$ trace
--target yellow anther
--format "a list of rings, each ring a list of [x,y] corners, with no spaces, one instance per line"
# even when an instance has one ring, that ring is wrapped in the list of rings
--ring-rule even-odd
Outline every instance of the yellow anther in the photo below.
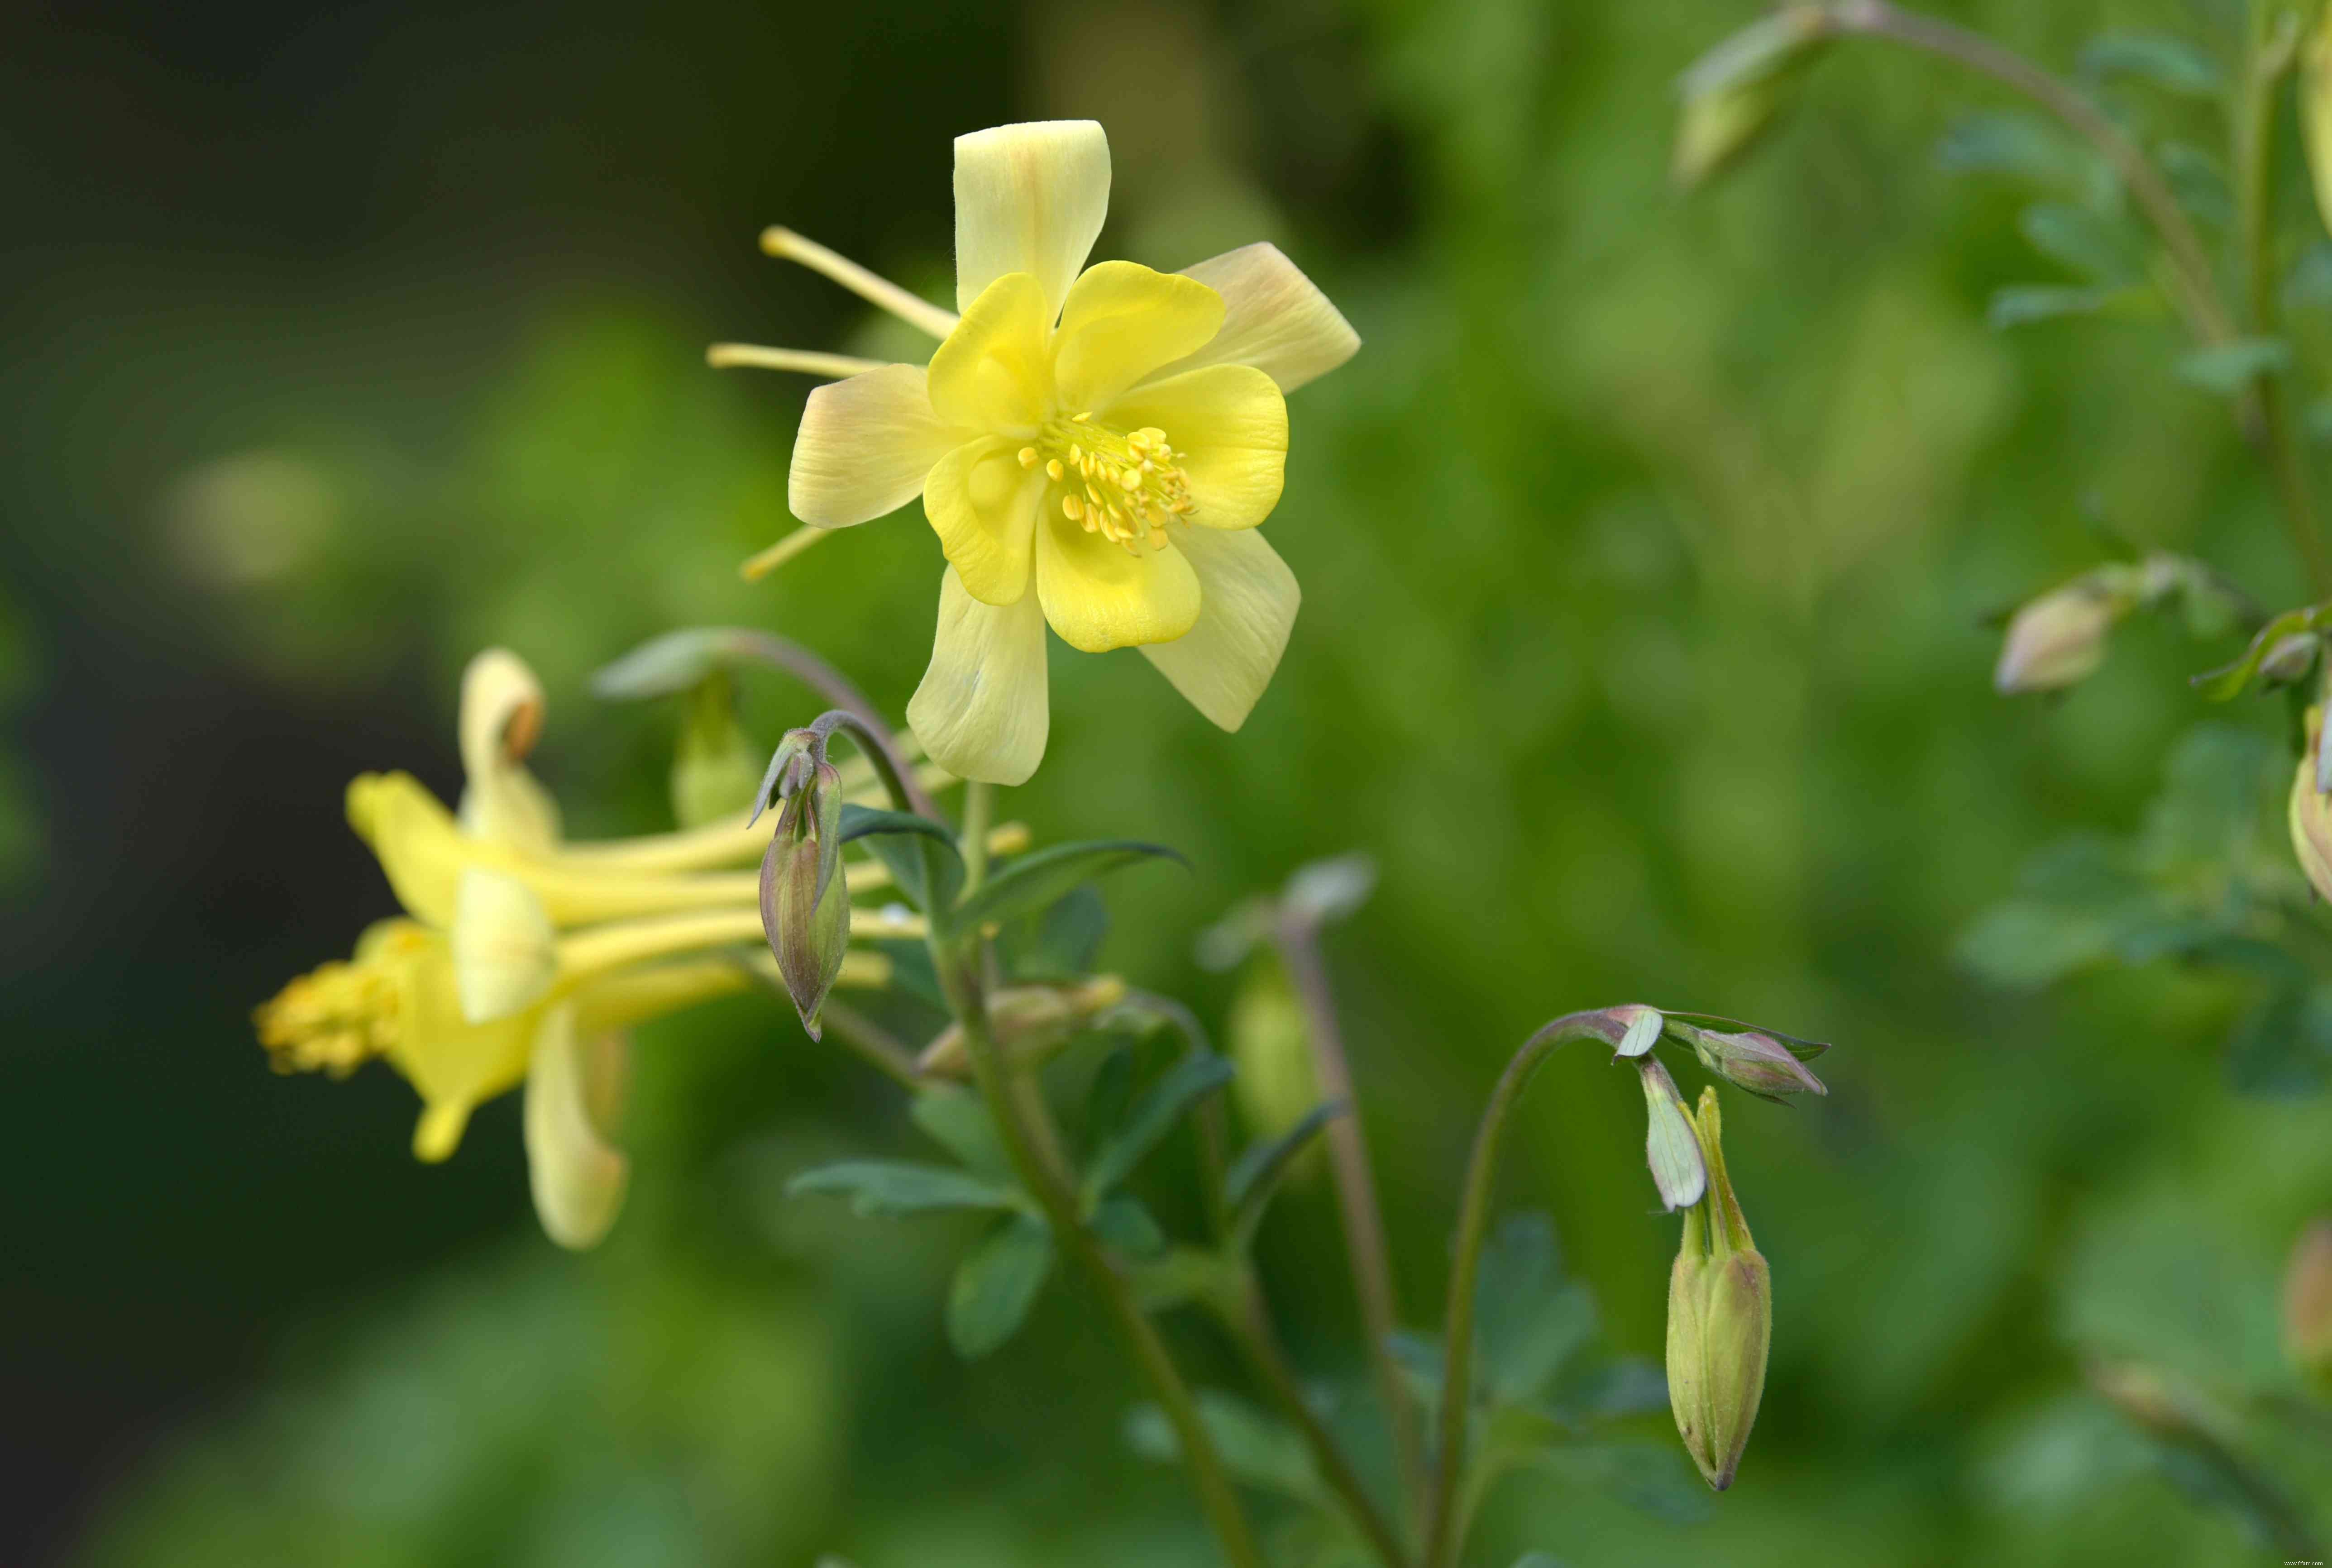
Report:
[[[1062,501],[1062,509],[1066,516],[1074,521],[1084,519],[1085,509],[1080,498],[1074,494],[1065,495]]]
[[[1088,411],[1078,413],[1073,416],[1073,422],[1083,424],[1091,422],[1094,416]]]
[[[1048,459],[1046,464],[1046,469],[1048,478],[1058,483],[1065,478],[1066,470],[1060,458]]]
[[[1038,461],[1039,454],[1034,446],[1025,446],[1018,452],[1018,460],[1023,468],[1033,468]]]
[[[1120,471],[1117,476],[1117,482],[1122,488],[1128,491],[1133,491],[1140,487],[1142,476],[1139,468],[1128,467]]]

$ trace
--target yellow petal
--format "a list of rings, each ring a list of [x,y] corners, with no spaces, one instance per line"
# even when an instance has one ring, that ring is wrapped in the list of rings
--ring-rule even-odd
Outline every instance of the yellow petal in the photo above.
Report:
[[[534,1042],[523,1109],[523,1132],[534,1205],[546,1234],[559,1246],[577,1250],[591,1248],[605,1237],[621,1209],[628,1182],[628,1158],[602,1136],[594,1108],[612,1098],[626,1047],[621,1037],[589,1042],[578,1039],[569,1009],[554,1008],[544,1018]]]
[[[1048,482],[1042,467],[1022,467],[1014,441],[984,437],[952,450],[933,467],[924,488],[924,508],[947,558],[973,598],[990,605],[1009,605],[1027,593],[1037,512]]]
[[[1196,507],[1189,521],[1213,529],[1246,529],[1263,521],[1281,494],[1287,440],[1285,405],[1280,391],[1265,372],[1248,366],[1219,365],[1190,371],[1141,387],[1116,400],[1099,418],[1120,430],[1155,425],[1165,432],[1186,477]]]
[[[943,576],[932,658],[907,709],[908,722],[933,761],[962,778],[1008,785],[1024,783],[1042,759],[1049,726],[1044,616],[1037,594],[1026,594],[1014,605],[991,607],[970,596],[951,566]]]
[[[509,650],[491,647],[471,659],[463,679],[458,732],[466,780],[459,814],[465,831],[541,854],[556,848],[562,834],[556,802],[522,764],[541,732],[546,707],[542,687],[530,666]]]
[[[474,865],[464,871],[457,884],[454,916],[449,936],[457,994],[465,1021],[483,1024],[514,1014],[540,1000],[550,988],[558,970],[557,932],[540,899],[520,879]]]
[[[1165,365],[1198,350],[1216,335],[1225,318],[1224,301],[1212,288],[1188,277],[1159,272],[1132,262],[1104,262],[1085,272],[1068,291],[1055,342],[1055,375],[1062,407],[1071,412],[1092,409]]]
[[[950,429],[932,410],[923,368],[910,365],[892,365],[815,388],[809,395],[793,451],[788,484],[788,508],[804,521],[825,529],[849,526],[889,513],[914,497],[932,464],[964,435]]]
[[[1106,215],[1111,174],[1107,139],[1097,121],[1082,120],[1014,124],[959,137],[953,145],[958,310],[965,311],[997,278],[1018,272],[1034,275],[1042,292],[1044,321],[1049,326],[1093,245]]]
[[[1037,553],[1036,583],[1045,618],[1063,640],[1085,652],[1103,652],[1120,647],[1169,641],[1189,632],[1200,612],[1200,587],[1190,563],[1173,548],[1134,553],[1055,512],[1047,512],[1040,526]]]
[[[1183,527],[1173,530],[1175,546],[1190,561],[1202,591],[1200,615],[1190,632],[1175,641],[1144,646],[1141,651],[1204,716],[1225,731],[1237,731],[1273,676],[1288,639],[1302,596],[1295,576],[1257,531],[1220,531]]]
[[[1049,314],[1037,278],[1024,272],[999,277],[966,309],[959,323],[936,351],[929,369],[929,397],[939,416],[951,425],[999,435],[1031,436],[1052,410],[1053,391],[1047,335]]]
[[[1226,317],[1219,332],[1201,348],[1160,371],[1160,378],[1214,364],[1241,364],[1264,369],[1285,395],[1341,365],[1358,350],[1360,337],[1324,293],[1273,244],[1257,243],[1185,268],[1184,274],[1216,290],[1226,302]]]
[[[416,1156],[427,1161],[443,1160],[455,1149],[473,1107],[516,1085],[524,1075],[539,1014],[532,1009],[483,1025],[470,1025],[463,1015],[450,953],[444,939],[409,926],[394,929],[373,951],[373,961],[393,965],[398,997],[395,1039],[385,1053],[424,1099],[425,1109],[416,1133]]]

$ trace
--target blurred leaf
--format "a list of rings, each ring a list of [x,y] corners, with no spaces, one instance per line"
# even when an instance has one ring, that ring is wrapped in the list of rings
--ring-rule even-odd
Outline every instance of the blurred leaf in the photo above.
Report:
[[[1052,1235],[1044,1220],[1025,1212],[1007,1220],[961,1263],[951,1282],[946,1311],[947,1335],[959,1354],[968,1360],[981,1357],[1008,1341],[1025,1320],[1049,1272],[1053,1255]]]
[[[1103,1241],[1134,1259],[1152,1259],[1166,1251],[1167,1237],[1144,1205],[1130,1194],[1120,1192],[1106,1197],[1096,1209],[1090,1224],[1094,1233]]]
[[[1563,1389],[1559,1407],[1574,1417],[1591,1420],[1617,1419],[1668,1410],[1669,1401],[1665,1372],[1657,1362],[1630,1355],[1601,1362]]]
[[[2265,1095],[2306,1095],[2322,1089],[2332,1071],[2332,1017],[2327,1017],[2325,992],[2318,991],[2312,1006],[2309,994],[2295,985],[2273,989],[2239,1023],[2228,1041],[2225,1058],[2229,1085],[2239,1093]]]
[[[1673,1525],[1691,1525],[1706,1518],[1713,1509],[1708,1490],[1676,1444],[1624,1442],[1564,1445],[1543,1448],[1526,1457],[1531,1467]]]
[[[2288,778],[2289,765],[2275,743],[2254,732],[2213,724],[2196,727],[2179,741],[2166,765],[2165,789],[2150,807],[2139,839],[2139,862],[2152,876],[2168,876],[2200,869],[2218,875],[2247,861],[2264,818],[2273,811]]]
[[[1119,840],[1062,844],[1019,857],[994,874],[960,906],[955,918],[967,929],[1045,908],[1092,879],[1148,858],[1165,858],[1188,866],[1179,853],[1157,845]]]
[[[1232,1076],[1231,1064],[1217,1055],[1194,1052],[1176,1063],[1136,1104],[1124,1124],[1100,1143],[1086,1169],[1084,1188],[1089,1198],[1109,1191],[1123,1181],[1144,1155],[1171,1132],[1181,1116],[1202,1097],[1225,1085]]]
[[[2319,240],[2308,247],[2293,263],[2284,282],[2283,300],[2288,308],[2301,310],[2332,306],[2332,242]]]
[[[2197,222],[2223,230],[2234,221],[2233,205],[2224,167],[2215,156],[2189,143],[2175,140],[2164,142],[2156,150],[2156,160],[2177,201]]]
[[[910,1214],[932,1209],[961,1208],[1003,1209],[1018,1207],[1024,1201],[1016,1190],[952,1168],[897,1162],[854,1161],[820,1167],[798,1174],[787,1184],[788,1196],[827,1193],[850,1195],[854,1210],[862,1216]]]
[[[1936,161],[1948,173],[1983,172],[2005,174],[2040,185],[2079,190],[2087,185],[2088,154],[2069,142],[2053,125],[2034,115],[2012,110],[1968,115],[1956,121],[1937,146]]]
[[[1074,889],[1033,918],[1009,923],[999,938],[999,947],[1006,951],[1008,971],[1018,980],[1074,980],[1091,973],[1110,925],[1107,905],[1096,888],[1085,884]]]
[[[1512,1568],[1565,1568],[1563,1560],[1546,1552],[1532,1551],[1517,1560]]]
[[[1324,1506],[1328,1500],[1303,1439],[1291,1427],[1235,1396],[1215,1390],[1199,1390],[1196,1396],[1200,1421],[1230,1475],[1248,1484],[1301,1501]],[[1144,1403],[1129,1412],[1125,1426],[1125,1439],[1137,1453],[1161,1463],[1179,1462],[1180,1444],[1171,1422],[1158,1407]]]
[[[1265,1205],[1292,1161],[1343,1107],[1341,1102],[1326,1102],[1317,1105],[1281,1136],[1250,1144],[1234,1162],[1226,1175],[1225,1198],[1235,1210]]]
[[[2292,359],[2290,345],[2279,338],[2247,338],[2212,347],[2195,349],[2182,356],[2177,364],[2177,374],[2193,385],[2218,395],[2233,395],[2258,377],[2288,369]]]
[[[1013,1167],[1000,1132],[986,1103],[974,1091],[942,1085],[920,1090],[910,1103],[910,1117],[917,1126],[974,1172],[996,1181],[1009,1182]]]
[[[2078,71],[2086,81],[2101,81],[2122,76],[2135,77],[2174,93],[2196,97],[2216,96],[2222,89],[2218,64],[2193,44],[2173,35],[2153,32],[2117,31],[2100,34],[2084,46],[2079,58]]]
[[[1182,1245],[1171,1245],[1159,1256],[1135,1260],[1128,1274],[1144,1310],[1155,1312],[1199,1299],[1218,1302],[1235,1298],[1238,1282],[1234,1267],[1214,1252]]]
[[[736,634],[725,627],[681,628],[650,639],[595,672],[589,679],[593,694],[605,701],[634,701],[677,693],[690,689],[732,661],[727,648]]]
[[[936,904],[940,918],[953,905],[963,877],[963,865],[952,833],[943,825],[913,814],[871,808],[846,802],[841,808],[841,843],[863,841],[890,870],[899,891],[913,907],[932,916]],[[941,881],[935,900],[924,885],[926,854],[935,855]]]
[[[1397,1330],[1387,1339],[1388,1349],[1397,1365],[1424,1389],[1438,1391],[1442,1374],[1444,1358],[1443,1346],[1438,1336],[1409,1330]]]
[[[2128,304],[2143,297],[2143,291],[2115,287],[2091,287],[2056,285],[2013,285],[1996,290],[1987,303],[1986,322],[1993,330],[2005,330],[2036,322],[2098,312]]]
[[[1119,1043],[1104,1055],[1094,1073],[1088,1095],[1086,1130],[1088,1139],[1096,1143],[1121,1129],[1130,1112],[1136,1085],[1136,1052],[1130,1043]]]
[[[2087,208],[2061,202],[2042,202],[2027,206],[2019,217],[2020,231],[2039,252],[2101,285],[2123,285],[2142,275],[2146,258],[2133,235],[2123,226],[2111,223]]]
[[[1483,1254],[1477,1285],[1476,1308],[1479,1375],[1486,1390],[1499,1401],[1520,1402],[1537,1398],[1566,1361],[1593,1338],[1597,1318],[1591,1295],[1582,1286],[1564,1283],[1551,1220],[1541,1213],[1511,1215],[1499,1223]]]

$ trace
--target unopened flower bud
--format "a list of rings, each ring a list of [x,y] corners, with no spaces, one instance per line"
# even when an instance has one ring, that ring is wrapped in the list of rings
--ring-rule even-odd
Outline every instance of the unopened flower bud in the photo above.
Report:
[[[1744,1090],[1771,1098],[1803,1092],[1826,1095],[1827,1088],[1785,1044],[1761,1031],[1725,1032],[1677,1024],[1670,1027],[1689,1041],[1704,1068]]]
[[[2132,599],[2098,574],[2088,575],[2033,599],[2018,610],[2010,624],[1994,674],[1995,689],[2004,695],[2069,688],[2091,675],[2104,660],[2108,633],[2132,606]]]
[[[1714,1088],[1703,1088],[1696,1128],[1708,1172],[1706,1196],[1685,1214],[1682,1243],[1671,1273],[1667,1341],[1667,1375],[1672,1410],[1687,1449],[1711,1487],[1721,1492],[1731,1486],[1761,1401],[1770,1346],[1772,1315],[1769,1266],[1755,1248],[1726,1174],[1722,1153],[1720,1114]]]
[[[1258,1140],[1274,1140],[1289,1131],[1321,1103],[1322,1095],[1307,1018],[1285,968],[1276,955],[1266,951],[1253,961],[1227,1017],[1226,1038],[1236,1070],[1230,1087],[1250,1133]],[[1316,1144],[1299,1154],[1295,1174],[1307,1176],[1321,1164]]]
[[[2304,678],[2313,667],[2320,641],[2318,635],[2311,632],[2289,634],[2274,642],[2261,657],[2258,669],[2259,679],[2266,684],[2277,686],[2289,685]]]
[[[751,741],[736,721],[731,684],[725,672],[715,671],[689,693],[669,779],[674,818],[682,828],[690,828],[728,817],[750,807],[760,770]]]
[[[1080,1028],[1124,1000],[1128,988],[1118,975],[1099,975],[1072,984],[1006,987],[989,994],[986,1011],[990,1037],[1017,1066],[1034,1066],[1053,1055]],[[971,1062],[961,1021],[950,1023],[918,1056],[917,1069],[926,1076],[964,1079],[971,1077]]]
[[[2283,1290],[2284,1345],[2294,1369],[2321,1393],[2332,1397],[2332,1216],[2316,1219],[2304,1229],[2293,1248],[2285,1276]]]
[[[760,870],[760,900],[763,928],[787,990],[813,1040],[821,1037],[819,1013],[846,954],[851,916],[847,884],[839,868],[841,782],[836,770],[821,756],[788,756],[783,747],[773,765],[785,802]]]
[[[2308,710],[2305,722],[2305,748],[2295,771],[2289,799],[2289,826],[2295,855],[2307,878],[2319,897],[2332,899],[2332,798],[2320,787],[2324,710],[2318,706]]]
[[[1670,1212],[1699,1203],[1706,1190],[1707,1172],[1691,1115],[1669,1074],[1655,1057],[1648,1054],[1637,1058],[1648,1112],[1647,1153],[1649,1165],[1665,1208]]]
[[[1682,186],[1696,186],[1723,170],[1747,151],[1792,102],[1798,76],[1819,54],[1829,35],[1829,23],[1821,5],[1796,5],[1767,16],[1731,36],[1702,57],[1678,79],[1681,110],[1671,164],[1672,176]]]

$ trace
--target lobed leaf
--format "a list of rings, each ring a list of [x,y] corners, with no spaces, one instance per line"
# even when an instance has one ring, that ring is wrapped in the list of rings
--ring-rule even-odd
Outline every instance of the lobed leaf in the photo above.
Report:
[[[1229,1061],[1211,1053],[1194,1052],[1181,1059],[1140,1098],[1121,1127],[1101,1142],[1087,1167],[1084,1186],[1089,1200],[1116,1187],[1200,1098],[1225,1085],[1234,1074]]]
[[[1050,1230],[1042,1219],[1024,1212],[1005,1222],[961,1263],[951,1281],[946,1312],[946,1327],[951,1343],[963,1359],[978,1359],[1006,1343],[1025,1320],[1052,1267],[1053,1246]]]
[[[1234,1161],[1225,1177],[1225,1198],[1234,1210],[1262,1209],[1291,1162],[1343,1107],[1343,1102],[1324,1102],[1316,1105],[1279,1137],[1253,1143]]]

